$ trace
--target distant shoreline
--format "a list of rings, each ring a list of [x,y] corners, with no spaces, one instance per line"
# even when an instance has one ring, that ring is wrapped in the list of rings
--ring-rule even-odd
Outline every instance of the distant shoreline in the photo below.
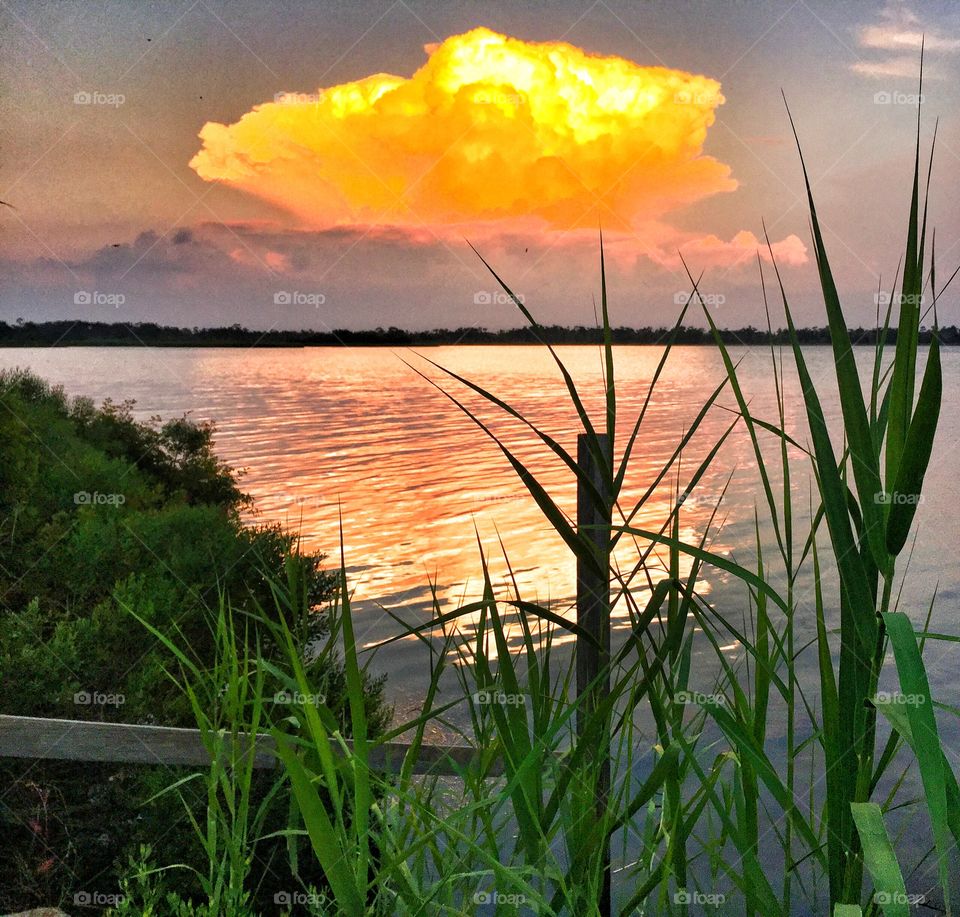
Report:
[[[553,325],[532,329],[528,327],[492,331],[482,328],[435,329],[427,331],[412,331],[393,327],[362,330],[337,329],[331,332],[283,330],[256,331],[238,325],[213,328],[184,328],[146,323],[131,324],[60,320],[47,322],[0,323],[0,348],[68,346],[105,347],[146,346],[168,348],[200,347],[239,348],[263,347],[294,348],[334,346],[373,347],[475,345],[597,345],[603,342],[603,330],[581,326],[569,327]],[[714,343],[710,330],[695,327],[667,328],[620,328],[611,329],[613,343],[620,345],[663,345],[673,336],[677,345],[710,345]],[[789,344],[785,328],[771,332],[753,327],[719,330],[723,343],[735,345]],[[830,344],[829,330],[824,328],[799,328],[796,333],[802,345]],[[853,328],[848,330],[853,345],[875,345],[877,337],[876,329]],[[955,326],[940,328],[941,342],[946,345],[960,344],[960,330]],[[930,330],[920,331],[920,343],[930,342]],[[889,329],[887,343],[896,342],[896,329]]]

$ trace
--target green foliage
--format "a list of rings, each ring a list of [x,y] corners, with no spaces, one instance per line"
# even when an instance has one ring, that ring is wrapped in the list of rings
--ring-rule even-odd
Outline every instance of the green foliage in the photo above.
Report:
[[[210,628],[210,611],[227,599],[238,613],[273,602],[273,582],[286,576],[290,563],[297,565],[299,634],[306,641],[321,635],[332,578],[321,570],[321,556],[300,554],[295,537],[276,526],[246,526],[239,513],[248,502],[231,470],[216,457],[212,447],[213,427],[188,420],[137,422],[129,402],[97,408],[85,399],[69,401],[63,391],[24,371],[0,373],[0,702],[0,711],[10,714],[193,726],[191,703],[165,673],[170,661],[162,641],[149,636],[137,617],[162,633],[181,634],[201,666],[217,657],[216,631]],[[169,827],[183,816],[182,804],[170,795],[142,805],[179,775],[174,769],[34,762],[26,779],[22,762],[3,761],[0,770],[10,788],[0,818],[14,848],[28,853],[0,861],[0,912],[70,900],[73,890],[115,886],[122,851],[150,841],[158,858],[199,863],[197,850]],[[381,728],[388,717],[381,683],[367,680],[372,720]],[[333,699],[343,690],[344,671],[333,664],[322,676]],[[286,807],[278,801],[270,814],[274,829],[285,825]],[[253,795],[263,799],[269,790],[256,780]],[[187,793],[192,807],[203,806],[202,794]],[[264,654],[278,653],[265,631]],[[188,875],[182,893],[198,888]],[[37,822],[37,806],[43,801],[46,815]]]

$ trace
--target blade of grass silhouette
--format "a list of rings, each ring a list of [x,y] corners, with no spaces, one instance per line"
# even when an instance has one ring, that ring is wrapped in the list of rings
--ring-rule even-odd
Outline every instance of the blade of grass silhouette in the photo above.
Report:
[[[543,339],[543,343],[548,350],[561,373],[569,396],[577,412],[584,430],[588,436],[589,448],[599,468],[604,469],[609,483],[612,484],[612,471],[600,447],[596,432],[581,399],[571,375],[551,344]],[[532,314],[473,245],[468,242],[471,248],[487,269],[525,317],[533,329],[538,330],[542,328]]]
[[[876,499],[882,488],[879,471],[879,463],[847,326],[840,303],[838,291],[829,265],[805,163],[795,124],[784,96],[784,102],[796,143],[803,173],[824,303],[827,313],[840,396],[840,403],[866,532],[877,568],[887,570],[889,563],[883,532],[883,515]]]
[[[919,324],[919,299],[922,281],[922,239],[918,239],[919,201],[919,177],[921,108],[918,104],[915,159],[898,329],[890,401],[886,458],[886,491],[893,491],[906,439],[913,403],[917,331]],[[921,49],[920,70],[920,91],[922,92],[923,53]]]
[[[934,325],[925,369],[915,411],[908,430],[900,466],[897,472],[887,524],[886,539],[887,547],[891,554],[898,555],[904,546],[919,502],[922,496],[922,484],[929,463],[939,419],[943,388],[938,329],[936,315],[936,292],[934,292]],[[935,269],[933,259],[931,265],[931,277],[935,279]]]
[[[873,880],[875,892],[874,900],[878,901],[885,917],[910,917],[910,911],[904,879],[885,826],[880,806],[875,803],[851,803],[853,819],[860,837],[866,866]]]
[[[602,497],[593,482],[572,456],[550,436],[542,431],[509,404],[476,384],[417,352],[417,356],[448,376],[467,387],[529,428],[576,476],[578,482],[588,489],[592,499],[599,502]]]
[[[414,366],[406,364],[415,372],[452,402],[494,442],[508,460],[548,520],[577,558],[582,560],[598,573],[602,575],[596,556],[586,543],[578,535],[565,516],[537,480],[503,443],[479,418],[457,399],[447,392]]]

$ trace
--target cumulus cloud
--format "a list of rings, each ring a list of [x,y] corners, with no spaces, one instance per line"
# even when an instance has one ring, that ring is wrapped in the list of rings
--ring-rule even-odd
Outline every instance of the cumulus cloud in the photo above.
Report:
[[[439,228],[502,221],[561,229],[589,226],[627,227],[737,186],[728,166],[702,152],[707,132],[724,97],[716,80],[678,70],[640,66],[622,58],[591,55],[567,43],[529,43],[480,28],[427,47],[428,61],[409,78],[380,74],[308,94],[280,93],[274,101],[258,105],[232,125],[208,122],[199,133],[204,145],[189,164],[203,179],[222,182],[287,208],[305,226],[320,228],[340,225]]]

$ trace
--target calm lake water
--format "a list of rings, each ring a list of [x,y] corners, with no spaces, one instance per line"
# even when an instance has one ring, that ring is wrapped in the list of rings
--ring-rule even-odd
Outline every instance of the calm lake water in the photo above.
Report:
[[[481,585],[480,546],[488,556],[495,581],[506,589],[509,561],[524,597],[552,601],[565,608],[573,591],[574,563],[567,549],[542,516],[501,451],[461,410],[406,363],[412,364],[476,412],[536,474],[568,516],[575,512],[575,485],[569,472],[522,424],[509,419],[429,363],[426,358],[496,393],[574,454],[578,420],[550,354],[538,347],[450,346],[411,351],[374,348],[252,349],[63,348],[0,350],[0,367],[25,366],[76,395],[134,401],[138,417],[189,415],[217,423],[216,449],[227,462],[244,472],[243,485],[256,499],[256,520],[281,522],[300,531],[306,544],[338,561],[341,517],[347,566],[359,608],[359,632],[368,646],[398,632],[385,607],[413,622],[426,618],[432,581],[444,606],[476,595]],[[919,516],[920,530],[902,606],[918,619],[939,583],[936,620],[952,631],[960,592],[958,489],[960,351],[944,353],[945,407]],[[629,470],[622,507],[626,513],[654,480],[724,373],[718,353],[711,347],[682,347],[673,352],[648,408]],[[731,552],[745,564],[753,555],[755,505],[766,537],[771,536],[752,451],[741,424],[731,435],[682,511],[683,536],[699,539],[720,500],[711,531],[712,549]],[[616,353],[620,449],[639,411],[661,354],[655,347],[620,347]],[[769,350],[763,348],[734,349],[744,390],[757,416],[776,419]],[[733,397],[725,390],[678,463],[681,490],[733,418]],[[558,347],[598,425],[603,417],[601,360],[596,347]],[[413,640],[377,659],[376,668],[389,672],[401,706],[416,703],[423,667],[420,649]],[[807,357],[828,413],[835,421],[839,411],[829,348],[813,347]],[[642,528],[659,527],[673,503],[678,471],[675,465],[635,519]],[[788,427],[800,442],[807,442],[805,415],[790,363],[786,371]],[[810,479],[799,459],[793,480],[798,531],[808,517]],[[626,538],[618,557],[623,572],[631,569],[638,553]],[[703,589],[723,590],[724,578],[706,574]],[[857,354],[864,367],[873,357],[864,347]]]
[[[570,553],[542,516],[499,448],[454,404],[406,363],[410,363],[469,406],[537,476],[567,515],[575,513],[575,485],[569,472],[521,423],[507,418],[424,359],[428,358],[505,399],[573,454],[580,425],[549,354],[536,347],[435,347],[418,352],[355,348],[228,349],[74,348],[0,350],[0,367],[25,366],[76,395],[136,401],[137,417],[189,415],[217,423],[217,453],[244,474],[243,486],[256,500],[255,521],[278,521],[299,531],[308,547],[328,553],[330,565],[338,562],[341,519],[346,565],[355,593],[358,635],[368,648],[402,631],[386,609],[414,624],[429,619],[432,582],[445,609],[477,595],[482,585],[480,551],[487,556],[497,590],[506,596],[511,567],[524,599],[550,600],[557,611],[569,611],[576,567]],[[960,443],[960,351],[948,350],[944,355],[944,406],[941,425],[917,518],[920,528],[899,607],[920,622],[936,589],[933,629],[957,634],[960,575],[958,459]],[[768,564],[776,553],[750,440],[738,425],[682,509],[682,537],[699,541],[709,524],[709,546],[749,567],[755,561],[755,507]],[[711,347],[688,347],[675,350],[650,402],[626,480],[622,509],[626,513],[655,480],[711,393],[726,378],[720,358]],[[658,529],[705,455],[734,420],[732,395],[725,390],[674,468],[653,492],[634,521],[640,527]],[[418,711],[428,674],[424,646],[414,637],[395,642],[373,658],[373,669],[389,675],[389,696],[401,721]],[[620,449],[641,407],[661,353],[653,347],[621,347],[616,350]],[[754,415],[774,421],[777,415],[769,350],[733,350]],[[590,347],[560,347],[558,351],[580,387],[592,417],[603,422],[603,384],[599,351]],[[699,586],[728,620],[747,627],[745,591],[728,577],[705,570]],[[934,693],[953,703],[960,685],[951,645],[935,641],[925,651]],[[807,358],[831,424],[838,423],[839,409],[829,348],[808,348]],[[809,521],[812,479],[798,451],[792,482],[798,549]],[[787,427],[799,442],[807,443],[806,419],[791,363],[785,372]],[[798,581],[800,644],[815,637],[812,585],[809,576]],[[690,687],[710,691],[716,656],[703,639]],[[798,659],[799,678],[816,699],[816,655],[808,648]],[[910,836],[926,836],[925,814],[915,808],[900,827]],[[636,562],[638,547],[625,537],[616,558],[625,575]],[[774,713],[768,738],[774,757],[783,753],[783,727]],[[746,654],[733,638],[722,649],[732,663],[744,665]],[[835,591],[827,591],[829,622],[837,621]],[[880,687],[896,689],[892,658]],[[944,735],[952,745],[960,742],[952,717]],[[866,347],[857,353],[863,369],[873,358]],[[777,444],[767,435],[767,454],[776,457]]]

